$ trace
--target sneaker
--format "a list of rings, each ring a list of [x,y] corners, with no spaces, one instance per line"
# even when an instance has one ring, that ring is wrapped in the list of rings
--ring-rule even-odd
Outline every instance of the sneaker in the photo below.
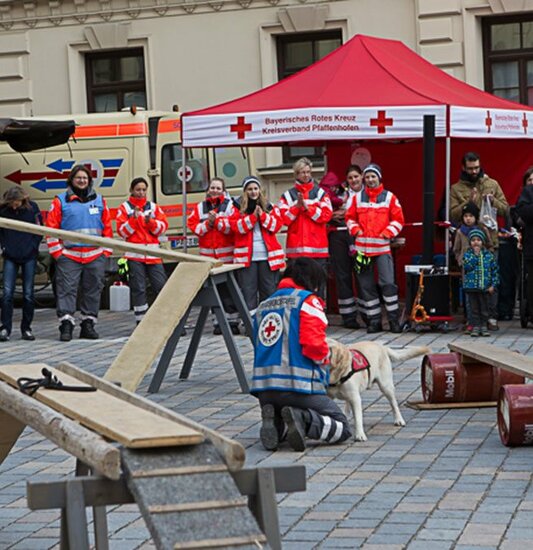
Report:
[[[0,331],[0,341],[3,342],[9,341],[10,337],[9,333],[8,333],[7,329],[3,328],[1,328]]]
[[[474,328],[473,325],[467,325],[464,330],[465,334],[471,334]]]
[[[279,435],[275,423],[275,410],[273,405],[267,404],[261,408],[262,425],[260,429],[260,439],[262,444],[266,450],[273,451],[277,450],[279,443]]]
[[[281,414],[283,420],[287,426],[287,439],[292,449],[298,452],[304,451],[306,447],[305,436],[306,432],[304,416],[304,412],[300,409],[291,407],[282,407]]]
[[[473,337],[477,337],[481,335],[481,330],[476,328],[472,328],[471,333],[470,331],[470,336]]]
[[[222,333],[221,329],[219,325],[215,325],[213,331],[213,335],[221,335]]]
[[[498,331],[499,329],[498,323],[496,319],[492,318],[490,318],[487,323],[487,326],[488,330],[494,331]]]
[[[60,325],[59,329],[60,333],[60,341],[68,341],[72,340],[72,339],[74,324],[67,320],[63,320]]]
[[[479,335],[483,337],[487,337],[491,336],[490,332],[485,328],[482,328],[480,331]]]
[[[35,337],[30,329],[28,329],[21,332],[21,339],[29,341],[34,341],[35,339]]]
[[[96,331],[94,327],[94,321],[91,319],[86,319],[81,322],[81,328],[79,337],[83,339],[90,339],[92,340],[99,339],[99,335]]]
[[[230,324],[230,328],[233,335],[240,335],[240,329],[238,324]]]

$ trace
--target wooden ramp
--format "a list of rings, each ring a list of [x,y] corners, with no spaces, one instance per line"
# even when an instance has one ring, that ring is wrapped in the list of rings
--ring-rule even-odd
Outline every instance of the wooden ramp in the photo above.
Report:
[[[517,352],[490,344],[477,343],[473,343],[469,341],[456,341],[448,344],[450,351],[459,353],[465,357],[488,364],[494,367],[499,367],[514,373],[533,379],[533,358],[527,357]]]
[[[170,550],[177,549],[235,548],[252,549],[265,548],[266,539],[248,508],[247,499],[241,495],[226,466],[211,444],[207,443],[198,446],[171,450],[166,449],[154,450],[123,450],[122,456],[127,485],[137,502],[157,548]]]
[[[185,315],[210,273],[211,264],[203,263],[184,263],[179,264],[150,308],[139,325],[130,337],[103,378],[112,382],[120,382],[121,386],[130,391],[135,391],[174,331],[181,319]]]
[[[126,447],[135,448],[189,445],[201,443],[204,438],[202,434],[193,429],[127,402],[101,390],[89,392],[62,391],[40,388],[33,396],[39,401],[109,439],[120,443]],[[59,378],[63,385],[84,386],[79,380],[69,375],[53,369],[45,364],[30,364],[26,365],[0,365],[0,378],[14,387],[19,376],[34,379],[44,378],[41,372],[44,366]]]

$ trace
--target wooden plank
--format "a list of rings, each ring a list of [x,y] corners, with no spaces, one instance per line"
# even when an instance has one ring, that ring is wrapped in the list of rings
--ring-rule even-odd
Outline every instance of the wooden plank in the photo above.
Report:
[[[4,382],[0,382],[0,408],[22,423],[31,427],[60,447],[110,479],[119,479],[121,472],[121,461],[119,449],[108,443],[100,436],[77,423],[56,412],[49,407],[13,388]]]
[[[114,382],[120,382],[122,387],[130,391],[135,391],[152,364],[167,342],[179,322],[186,312],[209,275],[211,266],[207,264],[191,263],[181,263],[176,268],[155,301],[145,315],[139,325],[128,340],[105,375],[105,379]]]
[[[212,266],[223,266],[221,262],[208,257],[169,250],[161,248],[149,248],[143,245],[128,243],[119,239],[99,237],[65,230],[51,228],[5,218],[0,218],[0,227],[45,236],[54,236],[64,240],[69,240],[75,242],[80,242],[101,247],[111,248],[115,252],[131,252],[143,254],[147,254],[173,262],[183,261],[199,263],[205,263]]]
[[[164,468],[149,470],[140,470],[131,472],[131,478],[157,477],[187,475],[201,473],[214,473],[227,472],[229,471],[226,465],[201,465],[176,468]]]
[[[4,411],[0,410],[0,464],[3,462],[18,439],[25,427],[25,424],[16,418]]]
[[[491,344],[487,344],[457,341],[447,344],[450,350],[480,361],[495,367],[499,367],[509,371],[529,378],[533,378],[533,358],[527,357],[517,352],[505,348],[501,348]]]
[[[243,467],[245,460],[245,452],[244,448],[240,443],[225,436],[216,431],[149,400],[124,389],[101,378],[95,376],[67,362],[62,362],[57,367],[59,371],[64,372],[73,376],[80,380],[119,398],[123,400],[150,411],[162,417],[177,421],[196,430],[201,433],[212,442],[224,459],[230,471],[235,471],[239,470]]]
[[[498,403],[494,401],[476,402],[468,402],[446,403],[428,403],[421,401],[407,401],[406,406],[415,410],[430,410],[451,409],[481,408],[496,407]]]
[[[165,504],[150,506],[148,508],[148,512],[152,514],[198,511],[219,509],[246,506],[247,504],[247,499],[239,498],[240,499],[222,500],[200,501],[177,504]]]
[[[151,412],[120,399],[100,390],[93,392],[80,392],[51,390],[41,388],[35,393],[34,397],[57,411],[108,438],[118,442],[129,448],[137,448],[190,445],[201,443],[204,439],[202,434],[175,421],[163,418]],[[42,378],[41,370],[43,366],[59,377],[63,384],[76,386],[85,385],[72,376],[62,373],[42,364],[31,364],[27,365],[0,365],[0,378],[15,386],[17,378],[22,376],[34,379]]]
[[[207,539],[191,542],[179,542],[174,545],[174,550],[195,550],[215,548],[227,548],[239,546],[250,546],[258,549],[263,548],[263,543],[267,542],[266,536],[262,535],[259,536],[253,535],[252,536],[219,538],[215,539]]]

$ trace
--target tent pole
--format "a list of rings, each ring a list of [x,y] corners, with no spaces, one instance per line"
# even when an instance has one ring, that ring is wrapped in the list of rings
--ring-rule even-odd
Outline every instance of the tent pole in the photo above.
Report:
[[[183,251],[187,253],[187,188],[186,190],[187,182],[186,159],[186,150],[183,144],[181,148],[182,158],[182,164],[181,162],[182,174],[181,182],[182,184],[182,233],[184,238],[183,243]]]
[[[423,170],[424,188],[423,211],[423,224],[424,230],[422,264],[427,265],[432,265],[434,261],[434,223],[435,217],[434,212],[435,208],[434,204],[435,184],[435,115],[424,115],[423,120]]]
[[[449,223],[450,201],[451,173],[451,140],[450,136],[446,136],[446,163],[445,186],[445,220]],[[450,231],[448,226],[446,226],[445,231],[445,259],[446,271],[449,272],[449,239]]]

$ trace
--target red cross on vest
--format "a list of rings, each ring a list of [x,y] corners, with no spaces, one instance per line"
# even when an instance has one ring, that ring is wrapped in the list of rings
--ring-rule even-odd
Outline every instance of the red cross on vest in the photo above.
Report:
[[[528,132],[528,120],[525,112],[524,111],[523,116],[522,125],[524,129],[524,134],[527,134]]]
[[[248,123],[245,123],[245,116],[237,116],[237,123],[230,126],[230,132],[237,132],[237,139],[245,139],[245,133],[252,130],[252,124]]]
[[[393,118],[386,118],[386,111],[382,110],[378,110],[377,114],[377,118],[370,119],[370,126],[376,126],[378,134],[382,134],[386,133],[386,126],[393,126]]]
[[[268,325],[264,328],[264,332],[265,332],[267,337],[269,338],[271,335],[276,329],[276,326],[271,320]]]
[[[491,111],[487,110],[487,115],[485,119],[485,124],[487,127],[487,133],[491,133],[492,119],[490,115],[490,112]]]

